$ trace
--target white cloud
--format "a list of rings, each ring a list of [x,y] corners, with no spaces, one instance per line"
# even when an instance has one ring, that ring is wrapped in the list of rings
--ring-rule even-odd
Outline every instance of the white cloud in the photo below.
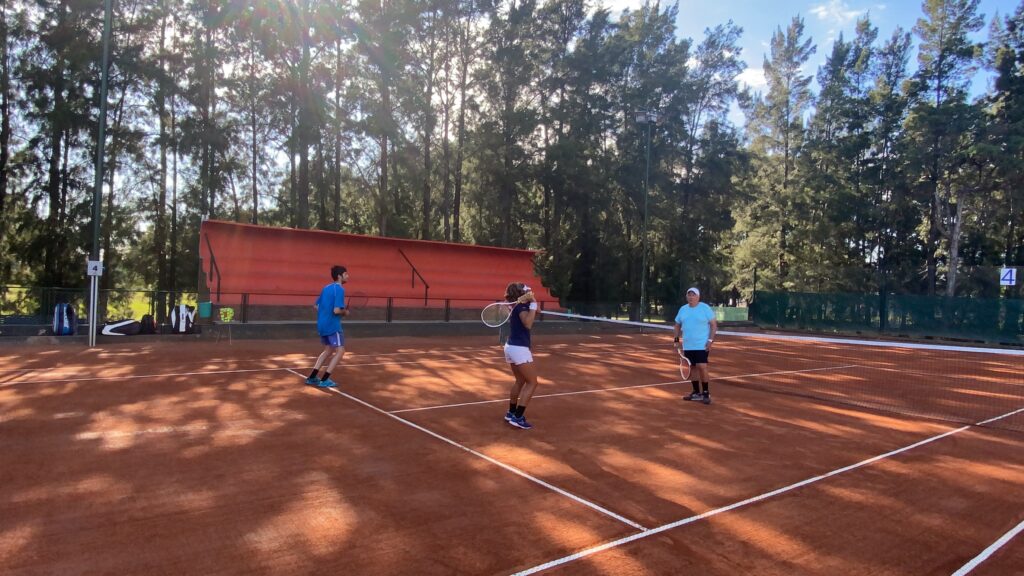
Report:
[[[754,89],[760,88],[766,86],[767,82],[762,68],[748,68],[737,76],[736,80],[740,83]]]
[[[841,0],[829,0],[828,2],[816,5],[811,7],[810,12],[816,16],[819,20],[826,21],[842,25],[852,22],[866,12],[863,10],[850,9],[847,3]]]

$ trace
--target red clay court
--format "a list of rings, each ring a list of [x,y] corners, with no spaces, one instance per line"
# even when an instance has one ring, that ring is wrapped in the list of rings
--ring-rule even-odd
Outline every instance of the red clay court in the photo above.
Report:
[[[302,385],[319,347],[314,340],[115,344],[96,349],[73,346],[0,348],[0,556],[5,574],[976,574],[1024,573],[1024,468],[1024,387],[1021,356],[819,342],[723,337],[713,356],[712,406],[686,402],[667,334],[550,335],[539,326],[534,337],[541,386],[528,412],[535,429],[522,432],[503,423],[509,375],[495,337],[351,338],[338,390],[326,391]]]

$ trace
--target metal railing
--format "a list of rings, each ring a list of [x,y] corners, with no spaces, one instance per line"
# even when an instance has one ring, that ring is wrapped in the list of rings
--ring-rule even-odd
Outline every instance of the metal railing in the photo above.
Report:
[[[398,251],[403,258],[409,265],[411,267],[412,273],[411,279],[413,288],[415,288],[415,280],[417,276],[419,277],[424,286],[424,302],[427,302],[429,294],[429,285],[416,267],[402,250],[398,247]]]
[[[209,240],[209,235],[204,236],[210,255],[210,268],[207,277],[207,282],[211,283],[216,279],[216,295],[219,300],[221,293],[221,273],[218,266],[213,248]],[[213,274],[216,273],[216,278]]]

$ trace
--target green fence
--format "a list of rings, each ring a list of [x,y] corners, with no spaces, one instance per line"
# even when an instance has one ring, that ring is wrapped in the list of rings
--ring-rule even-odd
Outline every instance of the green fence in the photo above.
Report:
[[[712,306],[718,321],[733,322],[743,322],[748,321],[748,308],[744,307]]]
[[[760,326],[832,332],[874,332],[919,337],[932,337],[971,340],[1024,346],[1024,300],[995,298],[950,298],[935,296],[880,294],[858,294],[775,292],[758,291],[751,307],[751,319]]]

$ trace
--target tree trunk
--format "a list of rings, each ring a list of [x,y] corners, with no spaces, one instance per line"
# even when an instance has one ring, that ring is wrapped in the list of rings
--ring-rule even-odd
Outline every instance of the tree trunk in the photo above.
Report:
[[[501,222],[500,237],[500,245],[504,247],[510,247],[511,243],[514,196],[515,188],[513,177],[513,155],[514,141],[512,131],[514,104],[510,88],[506,87],[503,110],[502,124],[503,152],[503,168],[500,189]]]
[[[258,224],[259,199],[258,192],[258,169],[260,156],[259,152],[258,131],[258,99],[256,93],[256,43],[254,30],[250,36],[249,59],[250,115],[249,121],[251,150],[251,161],[250,174],[252,205],[251,224]]]
[[[435,57],[435,42],[431,39],[427,68],[427,83],[424,108],[425,112],[425,117],[423,137],[423,164],[424,168],[422,194],[422,206],[421,239],[430,240],[432,235],[431,208],[431,189],[432,161],[431,150],[435,119],[432,102],[433,98]]]
[[[177,280],[177,248],[178,244],[177,211],[178,204],[177,199],[178,165],[179,146],[177,134],[176,90],[172,90],[170,94],[170,134],[172,157],[171,180],[171,195],[170,240],[168,249],[169,263],[165,288],[170,291],[168,302],[168,307],[176,301]],[[172,34],[172,53],[177,53],[177,36]],[[171,74],[171,86],[177,86],[177,75],[175,69]],[[169,308],[158,312],[162,322],[166,318]]]
[[[927,285],[926,287],[928,295],[935,295],[937,280],[937,261],[935,253],[937,248],[939,236],[939,212],[940,208],[938,198],[938,184],[937,179],[932,178],[932,192],[929,203],[929,225],[925,243],[927,274]]]
[[[543,126],[543,151],[544,149],[542,184],[542,212],[541,216],[542,236],[542,245],[550,254],[551,247],[550,242],[551,236],[550,232],[551,222],[551,199],[552,191],[550,174],[552,173],[550,153],[551,147],[550,126]],[[546,110],[550,108],[550,98],[544,93],[541,102],[541,109]]]
[[[7,24],[7,4],[5,0],[0,7],[0,250],[7,250],[5,239],[7,221],[6,210],[6,201],[8,193],[11,128],[11,119],[10,108],[11,92],[10,83],[11,77],[9,51],[9,30]],[[8,265],[5,260],[0,260],[0,285],[7,284],[7,271]]]
[[[64,131],[61,122],[57,119],[58,113],[63,113],[65,106],[64,81],[64,68],[62,59],[58,56],[54,65],[52,90],[53,98],[53,114],[51,115],[47,180],[45,188],[49,201],[46,237],[42,283],[46,286],[59,285],[63,283],[63,274],[58,268],[59,237],[62,233],[59,227],[59,214],[63,211],[60,202],[60,162],[63,155],[62,148]],[[59,17],[62,23],[64,19],[64,7],[61,5]]]
[[[444,60],[445,77],[444,88],[445,99],[442,114],[443,135],[442,144],[442,205],[443,237],[446,242],[451,242],[451,201],[450,197],[452,189],[451,174],[451,147],[450,138],[452,98],[450,76],[450,64],[451,58],[446,56]]]
[[[297,145],[293,127],[293,133],[292,137],[288,139],[288,143],[289,187],[289,209],[288,211],[290,227],[297,228],[297,203],[298,171],[295,163],[295,159],[297,152]],[[296,117],[296,110],[292,109],[292,114],[293,126],[297,126]]]
[[[470,24],[467,22],[463,38],[463,52],[460,59],[459,83],[459,105],[457,135],[457,144],[455,166],[454,195],[452,209],[452,241],[461,243],[461,202],[463,179],[463,172],[464,150],[466,135],[466,109],[469,78],[468,69],[470,57],[467,46],[469,42]]]
[[[115,255],[112,242],[115,214],[115,187],[120,138],[124,124],[125,105],[129,90],[130,80],[125,77],[119,99],[114,107],[113,119],[109,133],[110,138],[109,157],[104,173],[107,178],[108,192],[106,206],[106,223],[103,234],[103,264],[105,272],[101,279],[101,286],[106,289],[111,289],[115,286],[116,271],[113,265]]]
[[[235,222],[241,222],[241,216],[240,212],[241,208],[241,203],[235,181],[235,177],[233,172],[229,172],[226,174],[227,178],[227,182],[230,187],[232,203],[232,220]]]
[[[155,310],[157,314],[156,322],[163,323],[166,304],[166,292],[168,287],[165,282],[167,274],[167,252],[166,248],[167,238],[166,212],[167,196],[168,153],[167,115],[166,102],[168,88],[166,51],[167,13],[167,0],[161,1],[161,13],[159,53],[158,66],[160,77],[156,94],[156,112],[158,117],[160,166],[158,176],[156,205],[155,209],[154,248],[157,267],[155,288],[156,292]]]
[[[341,56],[342,50],[340,39],[335,41],[335,68],[336,75],[335,80],[334,117],[334,135],[333,182],[334,186],[333,229],[337,231],[341,231],[342,185],[341,152],[342,134],[341,105],[341,93],[343,85]]]
[[[212,138],[210,127],[210,99],[212,76],[210,69],[213,64],[211,56],[211,40],[210,27],[212,23],[212,0],[206,0],[204,17],[203,50],[202,67],[199,76],[203,85],[199,88],[200,98],[200,111],[202,131],[202,138],[200,158],[200,183],[201,193],[200,213],[201,217],[209,217],[213,211],[210,200],[212,196],[210,142]]]
[[[966,195],[958,190],[957,199],[957,205],[955,215],[955,219],[951,228],[951,233],[949,253],[949,264],[948,279],[946,289],[946,297],[955,297],[957,280],[959,260],[959,248],[961,232],[961,226]]]
[[[939,228],[941,224],[940,220],[941,216],[940,185],[941,176],[940,172],[941,144],[940,139],[938,135],[933,138],[932,151],[931,173],[929,177],[930,190],[931,194],[929,209],[929,226],[926,238],[927,290],[928,295],[935,295],[937,284],[937,260],[935,252],[938,248],[941,232]],[[936,110],[938,110],[941,103],[939,91],[937,87],[936,92]],[[941,84],[941,76],[940,81],[937,85]]]
[[[328,191],[326,173],[326,158],[322,141],[318,139],[314,147],[315,153],[315,170],[316,192],[318,203],[318,219],[317,228],[323,230],[329,230],[328,209]]]
[[[299,106],[299,118],[296,138],[298,142],[299,164],[299,176],[297,195],[297,224],[299,228],[309,229],[309,203],[310,181],[309,150],[312,130],[311,123],[311,100],[309,96],[310,68],[310,52],[308,27],[305,23],[309,14],[308,5],[308,0],[303,2],[301,23],[302,53],[300,68],[300,80],[297,89],[296,100]]]
[[[0,246],[4,246],[4,240],[6,216],[5,210],[8,185],[8,167],[10,155],[11,127],[10,120],[10,82],[11,76],[8,43],[9,33],[7,23],[7,4],[6,0],[0,8]],[[5,272],[0,265],[0,283],[5,282]]]
[[[378,199],[378,235],[387,236],[388,214],[388,154],[388,131],[390,124],[390,91],[389,82],[385,72],[382,72],[381,101],[381,113],[382,119],[379,138],[380,153],[379,166]]]

